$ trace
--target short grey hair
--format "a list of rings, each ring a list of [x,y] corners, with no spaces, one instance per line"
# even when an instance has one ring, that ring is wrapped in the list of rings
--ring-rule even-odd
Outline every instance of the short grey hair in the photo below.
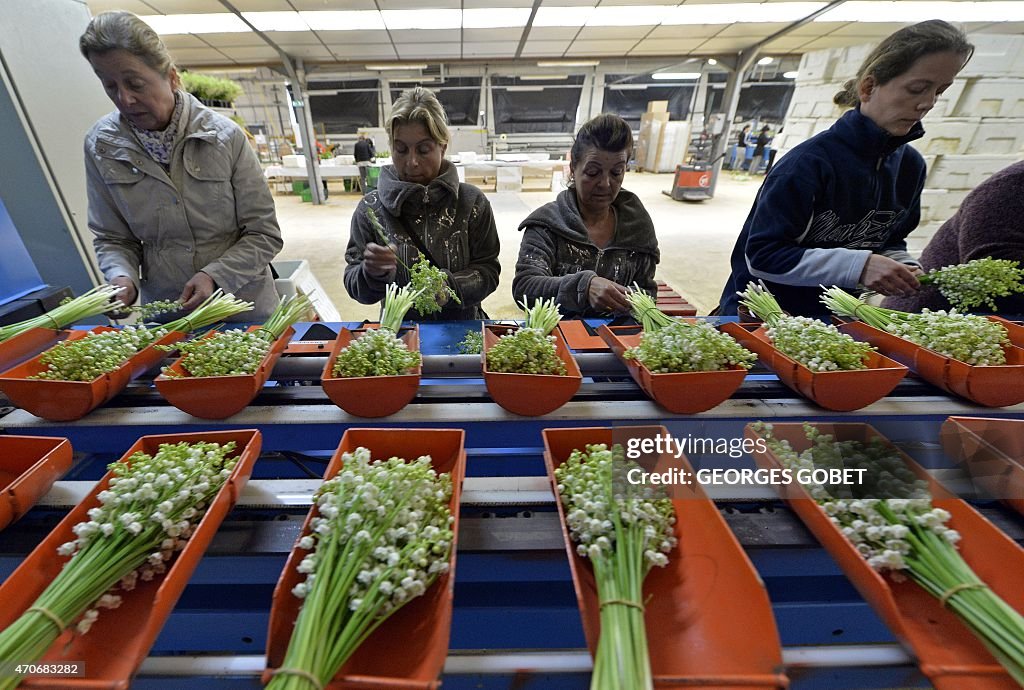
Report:
[[[389,139],[393,146],[395,129],[399,126],[415,122],[423,124],[433,140],[442,146],[448,145],[451,137],[448,127],[448,121],[443,107],[433,92],[425,87],[417,87],[403,91],[393,105],[386,126]]]
[[[80,38],[79,45],[81,53],[88,60],[93,53],[104,53],[115,50],[124,50],[140,59],[157,72],[166,77],[170,74],[175,65],[170,53],[156,32],[136,15],[126,11],[108,11],[98,14],[93,18]]]

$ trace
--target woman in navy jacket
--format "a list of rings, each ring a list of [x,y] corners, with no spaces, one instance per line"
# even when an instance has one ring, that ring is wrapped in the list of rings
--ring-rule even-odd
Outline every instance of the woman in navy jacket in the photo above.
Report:
[[[775,164],[760,189],[731,256],[732,272],[721,297],[719,313],[726,315],[738,314],[738,292],[753,280],[763,280],[787,312],[797,315],[817,315],[827,311],[819,302],[820,285],[870,289],[887,296],[910,294],[918,289],[920,269],[906,251],[905,237],[916,227],[920,216],[920,197],[927,169],[921,154],[906,144],[924,135],[920,121],[949,86],[974,51],[962,31],[943,21],[933,19],[897,31],[879,44],[833,102],[852,107],[831,128],[796,146]]]

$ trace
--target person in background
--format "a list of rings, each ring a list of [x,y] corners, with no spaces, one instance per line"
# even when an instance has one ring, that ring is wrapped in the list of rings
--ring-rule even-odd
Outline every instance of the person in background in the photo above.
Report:
[[[442,310],[428,316],[411,309],[407,318],[414,321],[476,319],[487,318],[481,307],[482,300],[496,289],[500,272],[498,235],[491,207],[483,193],[473,186],[459,181],[456,167],[443,159],[450,137],[444,109],[431,90],[420,87],[404,91],[395,102],[386,125],[394,164],[383,167],[377,189],[363,197],[352,216],[350,236],[346,252],[345,287],[351,297],[364,305],[382,301],[388,283],[409,284],[409,270],[421,254],[446,273],[447,283],[461,299],[461,304],[440,295]],[[367,217],[366,209],[373,209],[389,237],[384,244]]]
[[[757,138],[749,170],[750,174],[757,174],[765,158],[765,150],[772,138],[768,136],[769,126],[765,124],[761,129]]]
[[[531,213],[519,226],[523,234],[512,288],[514,299],[521,302],[525,297],[531,305],[537,298],[554,298],[567,318],[628,313],[630,307],[625,291],[635,283],[653,295],[657,288],[653,277],[660,256],[653,222],[637,195],[620,188],[632,150],[633,138],[629,125],[618,115],[602,114],[585,123],[576,135],[570,154],[571,171],[568,188],[560,193],[556,199]]]
[[[184,303],[183,311],[188,313],[219,288],[255,304],[254,310],[238,315],[235,320],[259,321],[269,316],[279,303],[269,265],[283,245],[272,196],[258,161],[241,128],[231,120],[203,106],[198,100],[181,90],[179,76],[165,45],[150,27],[130,12],[112,11],[95,15],[79,40],[80,52],[90,63],[116,110],[100,119],[87,134],[84,143],[89,226],[94,235],[94,245],[100,269],[109,283],[125,288],[119,297],[124,304],[177,299]]]
[[[921,255],[920,264],[925,271],[988,257],[1024,262],[1024,160],[1013,164],[991,176],[967,195],[956,212],[935,233]],[[888,297],[882,306],[903,311],[918,312],[925,308],[933,310],[950,309],[950,304],[934,286],[926,285],[918,292],[906,297]],[[1016,294],[995,300],[999,313],[1024,316],[1024,295]]]
[[[367,178],[369,166],[376,156],[375,147],[373,141],[366,136],[366,134],[361,132],[354,146],[354,159],[359,169],[360,181],[360,188],[363,193],[366,193]]]
[[[744,125],[738,136],[736,153],[735,162],[733,165],[734,169],[742,170],[746,160],[747,137],[748,137],[751,127],[750,125]]]
[[[767,163],[764,174],[767,175],[771,170],[774,165],[776,157],[778,150],[775,146],[768,149],[768,156]],[[776,135],[782,134],[784,128],[780,127]],[[775,137],[773,137],[773,142]]]
[[[777,162],[763,182],[731,255],[732,272],[724,288],[718,312],[725,315],[737,315],[740,301],[736,293],[753,280],[763,280],[785,310],[795,315],[815,315],[827,312],[820,302],[821,285],[855,289],[863,286],[886,296],[916,292],[921,269],[906,251],[905,237],[918,225],[926,167],[923,157],[907,143],[923,136],[921,121],[970,58],[973,48],[962,31],[943,21],[931,20],[903,28],[883,40],[867,57],[854,78],[835,96],[835,103],[852,107],[831,128],[796,146]]]

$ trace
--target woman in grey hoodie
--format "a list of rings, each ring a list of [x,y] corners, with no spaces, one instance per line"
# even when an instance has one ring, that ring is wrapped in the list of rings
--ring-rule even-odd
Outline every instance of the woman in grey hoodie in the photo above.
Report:
[[[533,212],[520,226],[523,236],[513,284],[513,297],[520,301],[525,297],[532,304],[536,298],[553,298],[559,303],[563,317],[574,318],[629,312],[626,290],[635,283],[652,294],[656,292],[655,269],[660,257],[657,240],[652,220],[637,196],[620,188],[633,146],[632,133],[628,124],[618,115],[602,114],[585,123],[578,132],[570,154],[571,172],[569,187],[553,201]]]
[[[411,267],[425,248],[429,261],[445,272],[448,286],[453,289],[462,304],[438,295],[442,310],[426,316],[412,309],[406,318],[414,321],[433,320],[461,320],[487,318],[481,307],[482,300],[496,289],[500,267],[498,260],[499,241],[492,211],[484,194],[474,186],[459,182],[456,168],[443,158],[450,136],[443,108],[431,91],[418,87],[403,92],[394,104],[387,126],[394,165],[383,167],[377,189],[364,197],[353,214],[349,241],[346,253],[345,286],[350,296],[364,305],[382,301],[388,283],[409,284],[410,278],[406,265]],[[388,239],[386,243],[376,233],[366,214],[372,208],[383,226]]]

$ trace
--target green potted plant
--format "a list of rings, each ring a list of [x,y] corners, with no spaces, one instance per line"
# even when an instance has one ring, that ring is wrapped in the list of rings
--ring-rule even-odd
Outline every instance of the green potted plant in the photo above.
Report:
[[[231,107],[232,103],[244,92],[241,85],[230,79],[192,72],[181,72],[181,79],[182,87],[189,93],[193,95],[205,105],[212,107]]]

